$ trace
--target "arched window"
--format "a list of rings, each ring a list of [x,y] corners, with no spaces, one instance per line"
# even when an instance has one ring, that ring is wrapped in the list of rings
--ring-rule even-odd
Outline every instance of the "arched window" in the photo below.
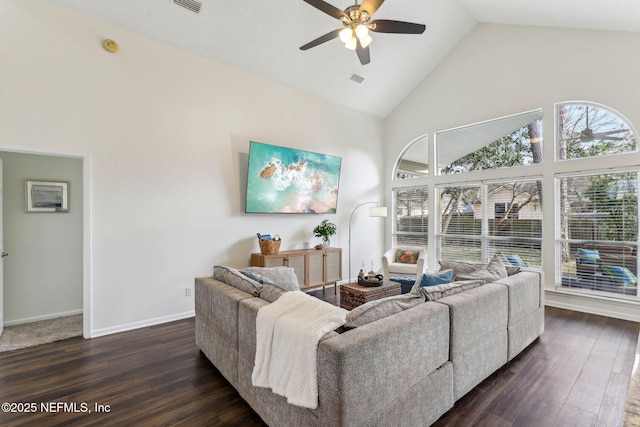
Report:
[[[635,135],[628,121],[619,114],[603,106],[589,103],[567,103],[557,106],[557,150],[558,161],[612,155],[637,151],[637,143]]]
[[[406,245],[426,247],[428,235],[428,189],[426,185],[406,187],[404,186],[393,189],[394,208],[392,237],[394,247]],[[399,156],[395,166],[393,180],[408,180],[428,177],[429,173],[428,160],[428,136],[424,135],[409,143]]]
[[[400,180],[425,177],[428,176],[428,137],[424,135],[408,145],[399,157],[399,158],[395,166],[394,180]]]

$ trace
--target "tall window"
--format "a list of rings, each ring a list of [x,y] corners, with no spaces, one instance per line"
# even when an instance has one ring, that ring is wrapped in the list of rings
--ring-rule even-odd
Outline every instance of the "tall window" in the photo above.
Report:
[[[485,183],[475,186],[439,186],[440,225],[437,237],[438,255],[439,259],[454,259],[478,262],[485,261],[494,255],[501,254],[516,263],[521,263],[533,267],[539,267],[541,263],[542,217],[540,191],[541,181],[529,180],[494,183]]]
[[[638,295],[637,286],[638,262],[637,258],[638,242],[638,168],[614,168],[605,172],[599,171],[578,170],[564,173],[556,177],[558,224],[557,233],[559,250],[557,264],[557,275],[561,278],[560,285],[566,288],[626,295]],[[594,157],[604,158],[619,154],[637,152],[637,142],[631,126],[623,117],[604,107],[586,103],[561,104],[557,109],[558,161]]]
[[[405,245],[426,247],[428,235],[428,191],[427,187],[410,187],[408,188],[398,188],[394,190],[395,214],[395,226],[393,232],[394,246],[398,246]]]
[[[523,180],[519,181],[509,181],[487,185],[486,203],[489,209],[494,205],[493,211],[496,215],[488,221],[488,227],[487,238],[489,255],[500,253],[504,255],[514,264],[521,263],[531,267],[540,267],[542,262],[541,257],[542,231],[542,201],[541,194],[542,182],[538,180]],[[497,215],[500,211],[501,215]]]
[[[474,211],[474,203],[481,199],[481,186],[441,186],[437,188],[439,196],[439,229],[436,235],[437,259],[469,261],[479,262],[483,260],[482,249],[482,222],[483,218],[482,209]]]
[[[627,172],[569,176],[560,178],[558,187],[564,191],[560,206],[560,258],[563,286],[613,293],[637,295],[638,201],[638,171]]]

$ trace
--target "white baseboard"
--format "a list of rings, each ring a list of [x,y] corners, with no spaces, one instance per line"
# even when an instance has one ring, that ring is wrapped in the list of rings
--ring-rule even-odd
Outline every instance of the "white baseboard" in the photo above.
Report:
[[[55,313],[50,314],[19,319],[8,321],[4,323],[4,327],[11,326],[20,324],[36,322],[37,321],[48,320],[60,317],[70,316],[74,315],[83,314],[83,309],[75,310],[65,312]]]
[[[545,295],[545,305],[575,311],[604,316],[614,318],[636,322],[640,322],[640,314],[638,310],[640,306],[640,302],[636,300],[617,298],[604,297],[559,290],[546,290]]]
[[[150,319],[142,321],[125,324],[112,327],[92,330],[91,333],[90,338],[94,338],[111,334],[133,330],[160,324],[188,318],[195,317],[195,311],[190,311],[173,315]]]

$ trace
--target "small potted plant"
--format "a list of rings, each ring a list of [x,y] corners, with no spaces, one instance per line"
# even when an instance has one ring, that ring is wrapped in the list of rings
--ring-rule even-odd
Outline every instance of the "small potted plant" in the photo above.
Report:
[[[336,234],[336,225],[328,221],[328,219],[324,219],[319,225],[314,228],[313,232],[315,237],[319,237],[322,238],[322,246],[326,247],[330,246],[330,237]]]

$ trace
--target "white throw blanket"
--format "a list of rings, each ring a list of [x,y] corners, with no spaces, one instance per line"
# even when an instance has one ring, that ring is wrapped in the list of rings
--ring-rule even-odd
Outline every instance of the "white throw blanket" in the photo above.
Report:
[[[301,291],[284,292],[275,302],[260,309],[257,314],[256,325],[257,330],[255,364],[252,374],[252,385],[259,387],[270,387],[274,393],[287,398],[288,403],[314,409],[318,404],[317,367],[317,348],[320,338],[326,333],[344,324],[348,311],[311,296]]]

